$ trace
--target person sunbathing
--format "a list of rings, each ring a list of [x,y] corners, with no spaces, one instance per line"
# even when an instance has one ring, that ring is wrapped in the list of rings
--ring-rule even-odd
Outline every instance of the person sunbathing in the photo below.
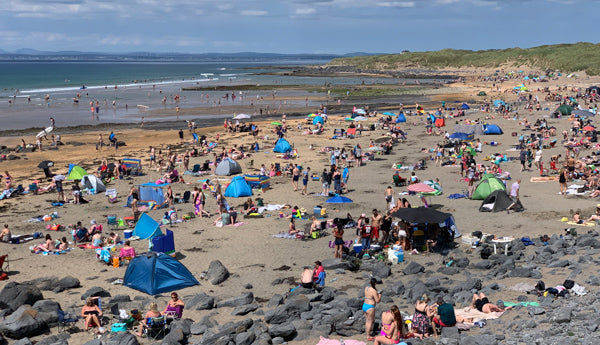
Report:
[[[157,303],[153,302],[149,304],[149,309],[146,313],[144,319],[140,322],[140,326],[139,330],[140,331],[135,334],[141,337],[142,337],[144,329],[148,328],[150,326],[148,325],[152,318],[156,318],[161,316],[161,314],[158,310]]]
[[[511,309],[511,307],[505,308],[501,308],[498,306],[491,303],[486,296],[482,293],[477,293],[473,295],[472,302],[472,307],[484,313],[501,312]]]
[[[169,317],[177,318],[181,318],[183,310],[185,306],[185,304],[182,300],[178,298],[178,294],[174,292],[171,295],[171,299],[167,304],[167,305],[161,314],[166,316]]]
[[[95,326],[99,327],[99,332],[103,334],[103,330],[100,326],[101,322],[99,321],[103,314],[101,309],[95,303],[93,297],[89,297],[86,302],[86,305],[83,306],[81,314],[84,319],[84,323],[85,327],[84,330],[86,331],[90,328]]]
[[[45,238],[45,242],[34,247],[34,250],[41,250],[39,251],[49,252],[55,250],[55,243],[52,239],[51,235],[50,234],[46,234]]]
[[[5,223],[4,228],[0,234],[0,241],[5,242],[10,242],[12,238],[11,232],[8,227],[8,224],[6,224]]]
[[[69,244],[66,237],[63,237],[61,240],[61,242],[58,248],[60,251],[64,251],[68,249],[69,249]]]

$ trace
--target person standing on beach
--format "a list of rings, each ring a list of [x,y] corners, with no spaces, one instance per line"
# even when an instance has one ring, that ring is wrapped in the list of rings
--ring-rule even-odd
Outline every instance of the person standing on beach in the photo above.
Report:
[[[349,192],[348,186],[349,174],[349,169],[345,164],[342,173],[342,186],[344,194]]]
[[[331,177],[329,173],[325,167],[321,176],[322,188],[323,186],[322,196],[329,196],[329,189],[330,185]]]
[[[297,191],[298,186],[298,182],[300,174],[300,171],[297,164],[294,164],[294,167],[292,171],[292,184],[294,188],[294,191]]]
[[[379,241],[379,230],[381,226],[382,218],[383,217],[379,214],[377,209],[373,209],[372,214],[373,212],[372,218],[371,216],[372,236],[372,240],[373,238],[377,244]]]
[[[50,126],[53,128],[55,128],[55,119],[52,117],[50,117]]]
[[[307,167],[307,169],[303,171],[302,176],[303,174],[303,187],[301,193],[303,195],[308,195],[307,192],[307,186],[309,178],[310,168],[311,167]]]
[[[391,186],[388,186],[385,191],[384,194],[384,195],[386,202],[387,209],[389,209],[390,203],[392,202],[393,196],[393,190]]]
[[[516,205],[516,204],[519,200],[519,195],[521,179],[520,178],[515,182],[513,183],[511,187],[510,196],[512,200],[512,202],[507,208],[507,214],[510,213],[510,209]]]

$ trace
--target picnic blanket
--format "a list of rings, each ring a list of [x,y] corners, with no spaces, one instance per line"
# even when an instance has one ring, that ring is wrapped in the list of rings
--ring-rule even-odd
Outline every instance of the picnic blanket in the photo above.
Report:
[[[594,227],[596,226],[596,222],[585,222],[580,224],[573,221],[569,221],[565,224],[577,226]]]
[[[319,343],[316,345],[340,345],[340,340],[337,340],[325,338],[321,336],[320,339]],[[350,339],[344,339],[344,344],[349,345],[366,345],[366,343],[361,341]],[[398,344],[405,344],[407,343],[401,342]]]
[[[500,317],[504,312],[500,312],[486,313],[481,312],[476,309],[470,308],[471,307],[468,307],[460,309],[455,309],[455,312],[456,316],[461,316],[465,318],[472,318],[475,320],[479,319],[480,320],[496,319]]]
[[[558,176],[545,176],[543,177],[531,177],[530,182],[545,182],[554,181],[558,181]]]
[[[38,237],[34,237],[33,233],[29,235],[11,235],[11,242],[8,243],[12,244],[16,244],[25,243],[37,238],[40,238]]]

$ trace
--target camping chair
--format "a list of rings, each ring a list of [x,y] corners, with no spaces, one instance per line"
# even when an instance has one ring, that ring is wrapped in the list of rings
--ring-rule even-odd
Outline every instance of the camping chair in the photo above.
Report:
[[[207,161],[205,161],[202,166],[200,170],[200,171],[205,172],[210,170],[209,164],[211,164]]]
[[[181,203],[185,203],[189,202],[191,196],[191,192],[189,191],[185,191],[182,198],[180,200]]]
[[[118,194],[116,190],[114,189],[110,189],[105,192],[106,197],[107,196],[109,204],[110,203],[116,203],[118,202],[117,197]]]
[[[116,229],[118,228],[118,224],[117,217],[114,213],[113,215],[107,215],[107,225],[111,227],[111,229]]]
[[[164,314],[164,315],[166,318],[167,322],[169,322],[175,320],[179,320],[182,318],[182,314],[184,309],[184,306],[179,305],[173,310],[167,310]]]
[[[426,235],[424,231],[420,229],[416,229],[413,233],[411,239],[411,247],[414,249],[421,251],[425,251],[426,245],[427,245],[426,241],[427,239]]]
[[[9,265],[8,254],[7,254],[0,256],[0,272],[3,273],[8,273],[9,269]],[[5,265],[3,264],[6,264],[6,270],[4,267]]]
[[[201,173],[200,172],[201,165],[199,164],[195,164],[191,172],[193,174]]]
[[[151,318],[148,323],[148,327],[144,331],[147,337],[152,338],[154,341],[167,335],[167,324],[165,316]]]
[[[58,331],[58,333],[61,333],[70,329],[74,327],[78,321],[80,319],[76,316],[72,317],[67,313],[59,309],[57,309]]]
[[[393,177],[393,181],[396,187],[401,186],[407,185],[406,184],[406,179],[404,179],[399,175],[394,174]]]

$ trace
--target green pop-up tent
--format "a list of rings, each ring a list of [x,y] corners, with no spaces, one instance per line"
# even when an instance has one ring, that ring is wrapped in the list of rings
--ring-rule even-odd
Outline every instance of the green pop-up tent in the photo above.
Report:
[[[481,181],[477,186],[470,199],[477,200],[483,200],[487,198],[491,193],[497,190],[501,190],[505,191],[506,188],[503,182],[492,174],[484,174]]]
[[[564,104],[557,108],[557,112],[558,111],[563,115],[571,115],[573,109],[570,105]]]

